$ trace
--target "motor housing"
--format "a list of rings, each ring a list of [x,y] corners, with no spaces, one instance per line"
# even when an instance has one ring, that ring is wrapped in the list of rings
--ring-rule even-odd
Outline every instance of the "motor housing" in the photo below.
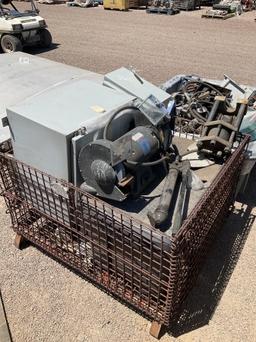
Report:
[[[160,158],[161,146],[161,142],[158,131],[154,126],[138,126],[114,141],[110,141],[105,139],[99,139],[88,144],[81,149],[78,160],[79,168],[84,181],[83,188],[96,194],[102,197],[118,201],[123,201],[129,195],[135,196],[142,192],[143,190],[155,177],[153,166],[148,166],[143,164]]]

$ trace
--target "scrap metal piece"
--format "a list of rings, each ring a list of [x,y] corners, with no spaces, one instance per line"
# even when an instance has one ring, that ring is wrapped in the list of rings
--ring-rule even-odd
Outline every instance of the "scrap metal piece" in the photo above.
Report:
[[[254,90],[248,98],[248,105],[249,107],[253,107],[255,110],[256,95],[256,90]]]
[[[188,188],[188,181],[190,170],[190,164],[188,161],[184,161],[186,162],[183,162],[181,174],[182,174],[182,179],[179,193],[177,201],[177,207],[176,212],[174,216],[174,221],[172,227],[172,234],[176,234],[180,228],[182,224],[184,216],[184,209],[186,197],[186,191]]]
[[[135,96],[143,101],[144,101],[151,95],[157,98],[163,104],[167,105],[171,97],[168,93],[144,79],[133,70],[123,67],[113,71],[105,75],[104,78],[103,85],[119,91],[130,95]]]
[[[228,89],[193,75],[189,76],[180,76],[170,80],[163,85],[163,89],[170,94],[175,102],[177,115],[178,119],[187,119],[188,121],[183,128],[185,132],[199,133],[201,127],[208,117],[214,104],[215,96],[225,96],[227,102],[231,102],[231,91]]]
[[[231,84],[236,88],[242,93],[245,94],[245,90],[236,82],[227,75],[225,74],[223,75],[226,82],[225,83],[223,86],[225,88],[230,84]]]
[[[183,157],[182,156],[182,160],[189,160],[191,165],[191,168],[204,168],[214,164],[216,163],[214,161],[207,158],[203,155],[196,152],[192,152],[187,154]]]
[[[163,225],[167,220],[169,215],[169,210],[173,196],[175,187],[180,171],[180,165],[176,163],[174,163],[170,165],[168,174],[165,181],[164,190],[160,198],[159,203],[157,207],[154,212],[148,212],[148,217],[150,222],[153,227],[159,227]]]
[[[198,141],[197,146],[199,151],[216,156],[221,158],[225,155],[230,154],[237,132],[238,132],[243,118],[246,113],[247,109],[248,100],[244,99],[239,101],[235,109],[227,106],[225,97],[221,96],[216,96],[215,101],[210,114],[203,128],[201,136]]]
[[[163,192],[159,200],[159,204],[153,212],[149,211],[147,215],[152,226],[158,228],[162,228],[165,223],[170,219],[170,209],[173,202],[177,202],[173,205],[175,208],[173,214],[173,223],[171,226],[171,233],[173,234],[177,233],[183,221],[184,215],[185,203],[188,187],[189,189],[190,162],[186,160],[182,162],[177,162],[170,164],[169,169],[168,175],[166,177]],[[177,184],[180,183],[177,198],[173,195],[177,192]],[[178,181],[181,174],[181,182]]]
[[[75,7],[75,6],[83,8],[94,7],[96,7],[100,4],[97,1],[93,0],[76,0],[72,1],[66,2],[66,5],[69,7]]]
[[[163,14],[172,15],[179,13],[179,10],[176,4],[176,1],[172,0],[153,0],[148,3],[149,6],[146,11],[148,13],[159,13]]]

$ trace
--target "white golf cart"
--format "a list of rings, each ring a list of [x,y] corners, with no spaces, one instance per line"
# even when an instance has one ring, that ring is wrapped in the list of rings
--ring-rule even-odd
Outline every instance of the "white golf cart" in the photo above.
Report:
[[[39,45],[45,48],[49,47],[52,43],[52,37],[50,33],[46,28],[47,26],[45,21],[42,17],[38,15],[39,11],[35,5],[34,0],[28,0],[31,4],[31,9],[24,12],[20,12],[16,7],[11,0],[0,0],[0,37],[2,50],[5,52],[9,52],[22,51],[23,46],[30,45]]]

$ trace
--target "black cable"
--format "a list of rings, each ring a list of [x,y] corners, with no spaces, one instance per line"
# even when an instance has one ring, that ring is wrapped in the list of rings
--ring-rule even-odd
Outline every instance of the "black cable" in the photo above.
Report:
[[[200,124],[204,124],[202,123],[206,122],[207,118],[201,115],[196,111],[198,110],[193,110],[192,105],[196,102],[200,103],[200,99],[198,99],[198,97],[203,91],[202,89],[201,91],[197,91],[191,96],[189,101],[188,102],[188,110],[189,112],[192,116],[193,117],[198,120]],[[216,92],[218,95],[223,96],[223,93],[215,87],[212,85],[204,81],[198,80],[190,80],[192,81],[188,81],[184,86],[182,90],[185,96],[185,93],[187,89],[192,84],[199,84],[203,86],[207,87]],[[208,102],[206,101],[201,101],[204,102]]]
[[[221,96],[223,96],[223,93],[214,86],[209,83],[208,83],[204,81],[198,80],[190,80],[192,81],[188,81],[183,88],[183,89],[187,87],[192,83],[198,83],[209,88],[210,88],[215,91]]]
[[[198,113],[198,111],[193,109],[192,106],[193,105],[195,104],[194,99],[192,98],[189,103],[188,106],[188,110],[190,114],[191,114],[194,119],[198,120],[199,124],[202,124],[206,122],[207,118]],[[199,105],[199,103],[195,103],[198,105]]]
[[[110,125],[115,117],[123,111],[126,110],[137,110],[139,109],[135,106],[131,105],[130,106],[126,106],[119,109],[115,112],[112,115],[109,119],[105,127],[104,126],[103,137],[105,140],[108,140],[107,135],[108,137],[108,130]]]
[[[126,163],[136,166],[138,165],[141,166],[154,166],[159,164],[163,162],[169,158],[166,156],[165,156],[163,157],[162,158],[155,161],[149,162],[138,162],[126,160]]]

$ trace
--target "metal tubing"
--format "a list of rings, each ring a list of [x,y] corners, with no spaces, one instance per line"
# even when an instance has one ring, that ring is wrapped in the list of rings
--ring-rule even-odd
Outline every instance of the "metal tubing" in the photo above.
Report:
[[[236,121],[234,124],[234,125],[237,130],[240,126],[243,118],[246,112],[247,104],[243,103],[240,106],[237,116]],[[235,137],[236,131],[233,131],[231,134],[229,141],[229,142],[233,143],[233,141]]]
[[[229,140],[230,145],[233,145],[234,140],[238,130],[239,130],[240,126],[244,116],[246,114],[247,104],[247,100],[245,104],[245,102],[241,103],[239,108],[238,113],[235,120],[234,121],[233,126],[234,126],[236,130],[233,130],[230,135]],[[224,153],[228,153],[230,152],[230,148],[226,147],[224,151],[226,152]]]
[[[206,122],[209,122],[214,120],[216,115],[216,113],[218,109],[221,102],[220,100],[215,100],[212,108],[208,118]],[[203,137],[207,135],[208,127],[209,126],[204,126],[202,132],[201,137]],[[197,145],[199,149],[203,147],[203,142],[198,140]]]
[[[207,122],[213,121],[215,119],[216,113],[218,109],[221,102],[220,100],[216,100],[213,105],[212,109],[207,120]],[[208,127],[204,127],[202,134],[202,136],[205,136],[207,132]]]

